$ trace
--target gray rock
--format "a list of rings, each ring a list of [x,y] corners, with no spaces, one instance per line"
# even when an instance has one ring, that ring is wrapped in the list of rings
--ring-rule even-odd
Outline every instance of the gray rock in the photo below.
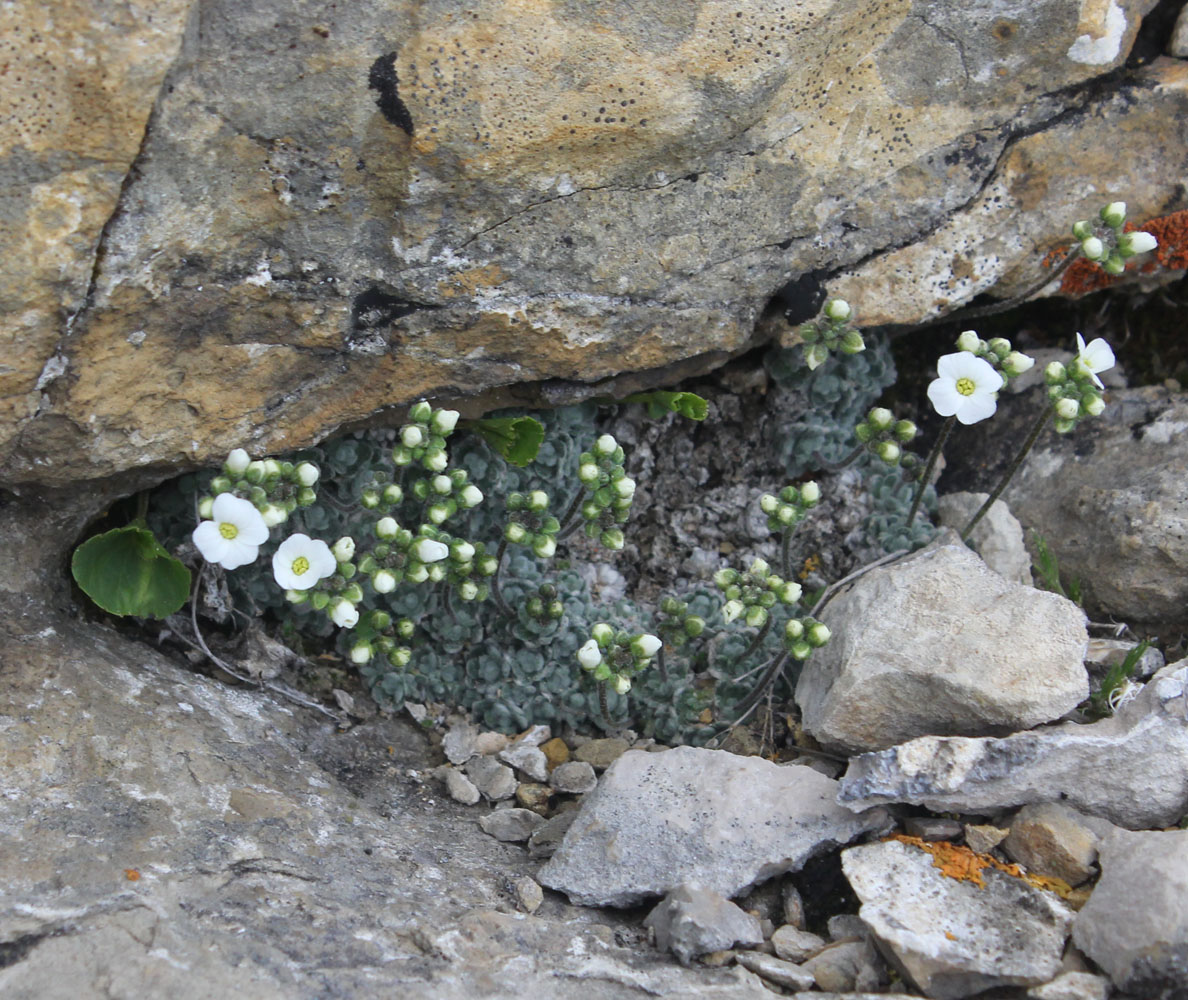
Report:
[[[1111,826],[1098,818],[1088,819],[1073,809],[1059,803],[1040,803],[1023,807],[1011,821],[1009,832],[1003,843],[1003,849],[1010,858],[1033,873],[1060,878],[1075,888],[1093,875],[1102,828]]]
[[[535,913],[543,902],[543,891],[540,885],[533,879],[527,876],[522,876],[513,882],[513,888],[518,908],[527,913]]]
[[[785,878],[782,883],[781,896],[784,922],[800,930],[804,930],[806,926],[806,919],[803,899],[795,883],[789,878]]]
[[[573,754],[575,760],[589,763],[596,771],[601,772],[607,769],[624,753],[631,747],[628,741],[617,737],[611,737],[588,740],[576,748]]]
[[[517,783],[512,769],[500,763],[496,759],[489,757],[474,757],[468,761],[464,768],[467,775],[484,797],[492,801],[498,801],[511,798],[515,794]]]
[[[481,797],[479,790],[467,776],[455,768],[447,768],[444,772],[444,781],[447,791],[454,800],[467,805],[475,805]]]
[[[811,972],[791,962],[760,952],[741,952],[735,957],[738,964],[771,982],[791,990],[810,990],[815,984],[815,979]]]
[[[517,741],[497,754],[498,758],[518,770],[533,782],[543,783],[549,781],[548,760],[537,744]]]
[[[801,963],[826,947],[827,942],[818,935],[797,928],[789,923],[775,930],[770,939],[776,955],[780,958],[793,963]]]
[[[1188,425],[1188,403],[1182,393],[1151,387],[1112,392],[1102,418],[1085,422],[1075,435],[1045,434],[1013,480],[1006,495],[1019,520],[1040,532],[1057,558],[1062,572],[1081,580],[1087,608],[1093,609],[1094,617],[1110,616],[1132,623],[1153,623],[1163,628],[1188,625],[1188,438],[1182,433]]]
[[[1111,667],[1121,665],[1136,643],[1131,641],[1101,638],[1090,638],[1086,654],[1086,665],[1092,675],[1099,678],[1105,675]],[[1166,664],[1162,651],[1151,645],[1143,652],[1134,665],[1133,679],[1147,680]]]
[[[546,724],[535,724],[517,736],[513,743],[537,747],[550,739],[552,735],[551,727]]]
[[[1010,833],[1009,828],[998,827],[990,824],[969,824],[964,827],[964,837],[966,846],[977,853],[986,854],[998,847],[1007,837]]]
[[[1085,972],[1070,971],[1062,973],[1049,982],[1029,989],[1026,994],[1029,1000],[1107,1000],[1110,992],[1110,981],[1107,977]]]
[[[886,964],[867,934],[863,934],[861,940],[843,940],[826,947],[803,963],[804,970],[811,973],[818,989],[829,992],[874,991],[889,980]]]
[[[556,767],[549,776],[549,783],[556,791],[573,794],[585,794],[597,787],[597,778],[593,766],[585,761],[570,761]]]
[[[1167,1000],[1183,998],[1188,980],[1188,830],[1134,832],[1117,830],[1104,839],[1100,847],[1101,877],[1084,907],[1078,912],[1072,938],[1079,949],[1109,975],[1115,985],[1130,995]]]
[[[484,731],[479,733],[475,740],[474,749],[476,753],[486,755],[496,755],[510,744],[510,738],[505,734],[493,731]]]
[[[1084,613],[1064,598],[1010,582],[989,568],[951,532],[942,531],[930,546],[895,563],[875,569],[851,584],[821,615],[833,632],[833,640],[804,664],[796,688],[796,700],[803,712],[804,727],[823,745],[850,753],[887,747],[922,735],[996,735],[1059,718],[1088,696],[1088,680],[1082,662],[1087,639]]]
[[[644,926],[654,931],[657,948],[672,952],[686,966],[697,956],[738,946],[747,947],[761,944],[764,940],[759,921],[719,894],[693,886],[683,885],[671,891],[645,918]]]
[[[514,808],[498,808],[480,818],[479,825],[487,833],[501,841],[512,842],[527,841],[530,837],[545,821],[543,817],[530,809]]]
[[[1172,34],[1168,42],[1166,50],[1168,55],[1179,58],[1188,58],[1188,9],[1182,8],[1176,20]]]
[[[1049,981],[1060,970],[1061,956],[1073,914],[1055,895],[1038,890],[1023,880],[992,869],[983,870],[984,887],[945,876],[927,852],[895,840],[846,849],[842,855],[843,870],[862,903],[860,914],[890,958],[929,997],[946,1000],[969,996],[998,986],[1035,985]]]
[[[880,803],[907,802],[941,812],[988,814],[1026,804],[1060,800],[1080,811],[1133,830],[1175,824],[1188,810],[1188,659],[1164,667],[1137,697],[1114,716],[1088,725],[1067,723],[1001,738],[923,737],[894,748],[853,758],[842,782],[838,800],[858,810]]]
[[[1002,500],[997,499],[972,532],[969,540],[978,554],[988,567],[1013,582],[1028,586],[1032,586],[1031,557],[1026,548],[1022,526]],[[943,495],[938,500],[937,524],[961,532],[990,494],[974,492],[957,492]]]
[[[856,939],[864,939],[869,937],[869,929],[857,914],[835,914],[828,919],[827,926],[830,941],[835,942]]]
[[[446,733],[442,741],[442,749],[449,761],[455,765],[463,765],[473,757],[477,751],[476,744],[479,733],[476,727],[469,723],[462,721],[454,724]]]
[[[779,766],[763,759],[689,747],[657,753],[630,751],[618,759],[584,801],[562,844],[539,875],[543,885],[565,892],[573,901],[589,905],[627,906],[664,893],[683,883],[694,883],[731,898],[757,883],[799,867],[814,854],[889,824],[882,810],[854,816],[835,803],[837,783],[808,768],[796,765]]]
[[[230,687],[190,671],[114,629],[31,603],[0,576],[0,757],[4,762],[0,817],[0,942],[4,942],[0,994],[7,1000],[98,1000],[105,997],[165,997],[187,1000],[250,995],[252,1000],[388,996],[409,1000],[512,1000],[516,998],[616,1000],[643,995],[719,1000],[772,1000],[757,978],[743,969],[686,970],[665,956],[631,942],[635,922],[549,900],[549,918],[507,912],[507,883],[536,869],[521,849],[479,833],[473,812],[413,776],[430,771],[438,759],[423,730],[400,712],[341,731],[334,720],[251,687]]]
[[[577,817],[577,809],[560,812],[547,819],[545,823],[536,829],[529,839],[528,846],[530,856],[534,858],[548,858],[552,856],[561,842],[566,832]]]

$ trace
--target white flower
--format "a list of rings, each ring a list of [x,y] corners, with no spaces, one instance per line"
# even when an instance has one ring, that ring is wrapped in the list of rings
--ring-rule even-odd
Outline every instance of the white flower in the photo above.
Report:
[[[353,628],[359,620],[359,613],[355,605],[345,600],[339,600],[333,606],[330,613],[331,620],[341,628]]]
[[[350,651],[349,656],[352,662],[358,664],[363,664],[369,662],[373,655],[373,650],[370,644],[362,643],[352,647]]]
[[[619,695],[625,695],[631,690],[631,682],[628,678],[621,675],[616,675],[611,682],[612,689]]]
[[[937,367],[938,378],[929,385],[927,395],[937,413],[943,416],[955,416],[960,423],[969,425],[990,417],[996,411],[996,394],[1005,380],[987,361],[968,352],[961,352],[940,357]]]
[[[414,556],[421,562],[427,564],[437,562],[446,558],[449,554],[449,549],[445,544],[428,538],[422,538],[413,544],[412,548]]]
[[[224,464],[224,468],[227,473],[234,475],[242,475],[246,470],[251,460],[247,452],[242,448],[236,448],[230,452]]]
[[[269,531],[262,515],[251,502],[228,493],[223,493],[215,498],[211,507],[212,520],[202,522],[193,533],[193,541],[205,560],[222,565],[226,569],[234,569],[252,562],[257,558],[259,546],[267,540]]]
[[[468,509],[476,506],[483,501],[483,494],[480,489],[472,484],[467,484],[460,492],[458,496],[459,502]]]
[[[329,547],[324,541],[312,539],[307,535],[296,533],[283,541],[273,556],[273,574],[278,585],[287,590],[308,590],[317,584],[320,580],[333,574],[337,568],[337,562]]]
[[[591,638],[578,650],[577,657],[582,668],[586,670],[592,670],[602,662],[602,655],[596,640]]]
[[[1081,334],[1077,332],[1076,337],[1078,349],[1078,353],[1072,364],[1074,372],[1091,378],[1098,388],[1103,388],[1103,384],[1098,377],[1098,373],[1108,370],[1115,365],[1115,357],[1108,343],[1102,338],[1097,338],[1086,345]]]

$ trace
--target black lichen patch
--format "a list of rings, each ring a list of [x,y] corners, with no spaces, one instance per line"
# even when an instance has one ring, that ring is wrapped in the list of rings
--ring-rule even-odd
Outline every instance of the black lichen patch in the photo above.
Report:
[[[440,306],[402,299],[373,287],[355,296],[352,307],[352,329],[357,332],[378,329],[388,326],[397,320],[418,311],[440,309]]]
[[[397,52],[393,52],[378,57],[370,68],[368,79],[368,88],[378,92],[376,103],[384,117],[392,124],[400,128],[409,136],[414,135],[414,127],[410,112],[398,93],[398,77],[395,67]]]
[[[783,286],[776,293],[774,305],[782,306],[785,319],[792,327],[815,317],[825,301],[826,293],[821,272],[813,271],[802,275]]]

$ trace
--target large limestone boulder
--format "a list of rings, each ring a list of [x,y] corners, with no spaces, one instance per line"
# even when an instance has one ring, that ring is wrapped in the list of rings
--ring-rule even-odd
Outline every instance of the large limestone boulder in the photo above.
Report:
[[[1186,120],[1185,66],[1169,58],[1115,77],[1153,0],[1003,2],[964,7],[912,0],[866,5],[820,0],[781,9],[766,3],[471,4],[422,0],[313,9],[294,0],[82,4],[71,0],[48,14],[24,4],[0,12],[10,47],[4,99],[15,109],[4,127],[6,202],[0,217],[0,333],[6,352],[0,375],[0,480],[49,484],[203,464],[242,444],[257,452],[290,449],[419,397],[474,397],[475,409],[520,397],[560,403],[625,370],[669,378],[779,332],[755,327],[769,303],[807,316],[832,275],[872,321],[911,321],[953,308],[979,292],[1028,280],[1044,252],[1063,243],[1069,220],[1122,191],[1139,218],[1176,209],[1188,152],[1172,122]]]

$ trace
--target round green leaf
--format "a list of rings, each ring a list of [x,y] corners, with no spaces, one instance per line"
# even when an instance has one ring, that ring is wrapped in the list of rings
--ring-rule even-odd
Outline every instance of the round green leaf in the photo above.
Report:
[[[133,525],[110,531],[87,540],[75,550],[72,561],[72,573],[80,588],[102,609],[116,615],[164,618],[180,609],[188,599],[191,580],[190,570],[166,551],[148,529]]]

